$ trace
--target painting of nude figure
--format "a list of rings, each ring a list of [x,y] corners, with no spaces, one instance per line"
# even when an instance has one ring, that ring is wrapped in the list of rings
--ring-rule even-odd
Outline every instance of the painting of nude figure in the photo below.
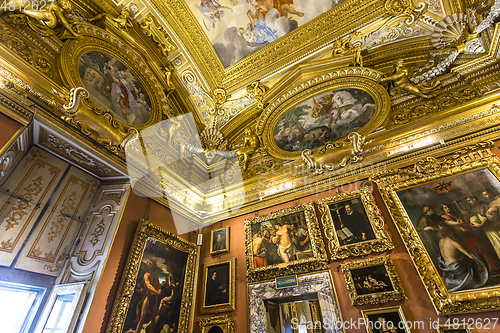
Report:
[[[375,114],[376,106],[373,97],[364,90],[352,88],[336,90],[321,94],[306,101],[291,109],[280,118],[275,127],[273,132],[275,144],[281,149],[288,152],[297,152],[322,146],[329,141],[334,141],[344,137],[350,133],[357,131],[369,122]]]
[[[500,285],[500,182],[489,169],[486,168],[442,179],[401,191],[397,193],[419,237],[445,285],[450,292],[496,286]]]
[[[222,63],[226,68],[315,18],[343,2],[345,0],[187,0],[188,5],[208,38],[212,44]]]
[[[246,245],[246,256],[249,281],[256,275],[261,279],[265,274],[254,274],[258,271],[269,270],[268,278],[301,272],[301,268],[322,267],[327,265],[327,259],[313,203],[309,202],[245,220]]]
[[[79,62],[79,72],[83,85],[87,90],[95,102],[102,108],[111,112],[115,118],[129,125],[141,125],[147,122],[151,116],[151,102],[144,86],[130,70],[122,63],[110,55],[96,51],[89,51],[82,55]]]

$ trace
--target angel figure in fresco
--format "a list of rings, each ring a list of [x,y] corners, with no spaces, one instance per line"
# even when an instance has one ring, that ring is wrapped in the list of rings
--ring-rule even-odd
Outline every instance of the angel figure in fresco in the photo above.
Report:
[[[248,11],[247,14],[251,22],[259,22],[259,16],[265,18],[267,13],[273,8],[276,8],[280,15],[280,17],[287,17],[288,19],[288,14],[293,14],[303,18],[304,14],[305,13],[297,11],[292,5],[294,0],[250,0],[250,4],[254,6],[255,10],[255,14],[251,12],[251,10]]]
[[[140,110],[138,108],[137,102],[131,90],[131,86],[124,71],[119,71],[114,64],[108,63],[109,68],[106,69],[114,82],[111,85],[111,96],[113,105],[116,113],[121,114],[124,120],[129,124],[133,124],[135,119],[142,117]]]
[[[53,3],[49,10],[31,10],[30,6],[23,8],[20,7],[17,0],[10,0],[5,5],[0,8],[0,14],[4,12],[10,14],[17,13],[26,15],[27,19],[27,24],[35,31],[45,36],[50,36],[56,34],[58,34],[61,39],[65,37],[65,33],[66,31],[70,33],[72,38],[80,37],[80,35],[74,31],[71,25],[64,16],[65,13],[73,11],[72,4],[67,0],[59,0]],[[9,8],[15,8],[12,10]]]
[[[314,106],[311,111],[311,117],[316,119],[319,116],[324,114],[328,116],[333,111],[334,107],[333,97],[333,93],[325,96],[320,97],[318,100],[313,99]]]
[[[216,22],[220,21],[224,15],[224,10],[228,10],[232,12],[231,8],[223,6],[216,0],[201,0],[200,6],[196,5],[195,6],[201,13],[210,23],[208,27],[204,20],[205,27],[211,34],[214,31]]]

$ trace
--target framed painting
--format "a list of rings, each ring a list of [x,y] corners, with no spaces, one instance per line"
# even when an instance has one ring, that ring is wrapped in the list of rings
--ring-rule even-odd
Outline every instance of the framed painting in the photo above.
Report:
[[[211,255],[227,252],[229,251],[229,227],[222,227],[212,230],[211,229],[210,250],[210,254],[213,254]]]
[[[249,282],[260,281],[282,276],[294,275],[328,268],[328,262],[313,203],[309,202],[245,220],[247,278]]]
[[[201,333],[234,333],[234,324],[233,319],[231,315],[226,315],[222,316],[216,316],[205,318],[200,319],[200,327]]]
[[[500,205],[500,160],[489,150],[493,143],[487,142],[463,148],[450,156],[441,160],[430,158],[418,161],[412,167],[380,173],[373,177],[392,216],[400,234],[438,313],[446,315],[460,313],[494,310],[500,308],[500,258],[500,219],[498,209]]]
[[[396,306],[394,307],[380,308],[362,311],[363,316],[368,333],[410,333],[404,314],[400,306]]]
[[[197,251],[196,245],[165,231],[148,221],[141,220],[134,239],[120,283],[106,333],[121,333],[133,331],[143,331],[147,328],[147,332],[188,332],[194,286]]]
[[[442,325],[438,327],[438,333],[471,333],[473,332],[469,326],[468,324],[452,324],[448,325]]]
[[[375,258],[346,263],[341,265],[347,287],[352,305],[380,304],[392,301],[399,301],[406,300],[407,298],[390,256]]]
[[[328,240],[328,246],[332,259],[342,259],[352,256],[363,256],[373,252],[382,252],[386,250],[394,249],[390,235],[384,228],[384,221],[371,193],[367,187],[365,187],[348,193],[344,193],[317,201],[325,234]]]
[[[212,261],[204,264],[203,275],[202,300],[201,313],[216,313],[235,310],[235,258],[233,257]]]
[[[334,142],[338,144],[344,142],[348,135],[353,132],[357,132],[362,137],[380,127],[390,110],[390,98],[386,90],[365,74],[358,73],[346,69],[350,76],[326,74],[321,77],[321,81],[303,83],[292,88],[274,101],[270,100],[269,105],[261,117],[262,127],[257,126],[257,130],[262,130],[263,144],[269,149],[269,153],[273,156],[285,159],[294,159],[301,155],[304,151],[308,151],[313,155],[323,149],[326,144]],[[305,84],[314,86],[304,90]],[[311,77],[317,74],[311,72]]]

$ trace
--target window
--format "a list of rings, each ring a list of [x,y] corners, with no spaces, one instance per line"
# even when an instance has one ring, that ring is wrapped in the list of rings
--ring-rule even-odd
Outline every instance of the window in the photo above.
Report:
[[[45,292],[45,288],[31,286],[12,283],[0,281],[0,298],[3,302],[0,302],[0,332],[22,333],[27,332],[35,315]]]

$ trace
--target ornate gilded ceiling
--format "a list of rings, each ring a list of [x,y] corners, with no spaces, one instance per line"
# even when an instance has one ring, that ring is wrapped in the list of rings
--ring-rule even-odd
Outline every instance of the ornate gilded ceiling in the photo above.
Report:
[[[94,2],[59,0],[46,16],[12,7],[0,8],[0,107],[3,112],[32,125],[34,143],[80,166],[102,180],[126,181],[131,174],[137,189],[150,194],[163,204],[178,207],[182,214],[198,222],[212,221],[368,177],[378,169],[408,164],[407,158],[464,144],[478,132],[485,138],[495,135],[498,115],[499,67],[499,27],[500,1],[416,0],[298,0],[292,1],[236,0],[135,0]]]

